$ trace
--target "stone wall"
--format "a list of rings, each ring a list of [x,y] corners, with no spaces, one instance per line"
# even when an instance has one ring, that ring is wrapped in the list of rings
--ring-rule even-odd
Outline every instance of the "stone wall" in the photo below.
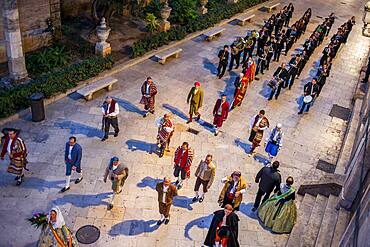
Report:
[[[92,1],[90,0],[62,0],[60,1],[61,7],[61,11],[63,18],[71,18],[84,15],[90,15],[91,9],[91,5]]]
[[[60,20],[60,0],[17,0],[19,15],[19,21],[22,37],[23,51],[26,52],[32,51],[41,48],[41,47],[49,45],[51,40],[51,34],[47,30],[47,26],[46,19],[51,18],[54,26],[55,26],[57,31],[60,30],[61,21]],[[6,62],[7,60],[4,38],[2,6],[0,6],[0,62]]]
[[[340,206],[350,211],[351,211],[351,218],[341,239],[339,247],[368,246],[370,226],[370,217],[369,213],[370,207],[370,126],[370,97],[369,82],[365,84],[359,83],[356,93],[353,117],[358,119],[358,124],[350,158],[345,168],[346,179],[340,195]],[[363,79],[363,73],[361,73],[360,81]],[[361,184],[363,188],[359,188]]]

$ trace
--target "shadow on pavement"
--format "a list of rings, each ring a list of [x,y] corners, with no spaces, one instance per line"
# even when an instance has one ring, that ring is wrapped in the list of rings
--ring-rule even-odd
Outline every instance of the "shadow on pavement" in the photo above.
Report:
[[[155,179],[151,177],[148,176],[144,178],[136,185],[141,188],[149,187],[154,190],[156,188],[156,184],[162,181],[162,179]]]
[[[270,163],[269,159],[261,154],[257,153],[254,155],[254,159],[258,162],[263,164],[264,165],[268,165]]]
[[[184,120],[188,120],[188,116],[180,110],[179,109],[168,104],[163,104],[162,106],[166,109],[170,111],[172,114],[176,115]]]
[[[252,212],[253,204],[252,202],[251,202],[247,204],[246,204],[243,202],[242,202],[239,209],[239,212],[250,218],[254,219],[258,219],[257,212],[258,211]]]
[[[60,206],[59,205],[71,204],[76,207],[85,208],[91,206],[107,205],[108,207],[109,203],[104,201],[103,200],[103,199],[107,199],[113,193],[109,192],[104,192],[106,193],[94,194],[96,195],[71,194],[67,194],[60,198],[58,198],[51,202],[48,208],[50,208],[54,205]]]
[[[216,75],[217,73],[217,69],[216,65],[211,62],[208,58],[204,58],[203,61],[203,67],[208,70],[211,72],[209,73]]]
[[[236,140],[234,141],[236,146],[241,147],[243,150],[244,148],[245,153],[249,154],[250,153],[251,145],[246,143],[242,142],[240,138],[236,138],[238,139],[234,139]]]
[[[122,222],[115,225],[109,230],[108,234],[112,236],[121,235],[132,236],[139,235],[143,233],[146,233],[153,232],[159,228],[159,226],[155,223],[158,221],[154,220],[150,220],[146,221],[142,220],[128,220]]]
[[[46,190],[44,189],[57,188],[62,188],[62,186],[60,186],[65,184],[65,180],[49,181],[35,177],[28,177],[26,174],[25,177],[24,181],[21,186],[27,188],[33,189],[37,189],[39,192],[43,192]]]
[[[131,139],[127,141],[126,142],[129,150],[134,151],[142,151],[146,152],[150,154],[154,152],[152,151],[156,149],[155,148],[156,144],[148,143],[144,141]]]
[[[130,102],[126,100],[117,98],[114,98],[117,102],[119,105],[120,106],[125,109],[125,110],[129,112],[136,113],[142,116],[145,112],[140,109],[136,106]]]
[[[73,135],[78,134],[86,135],[88,137],[97,137],[101,138],[103,136],[103,132],[99,129],[88,126],[77,122],[69,121],[64,121],[60,122],[57,122],[53,125],[61,129],[69,129],[71,134]]]
[[[208,229],[211,223],[213,216],[213,214],[209,214],[211,215],[201,217],[197,219],[193,220],[186,224],[184,233],[184,237],[190,240],[193,240],[190,235],[190,230],[194,227],[196,226],[197,228],[204,229]]]
[[[231,103],[233,100],[234,93],[235,89],[234,84],[235,78],[237,77],[237,73],[236,73],[232,71],[230,73],[230,77],[225,79],[224,78],[225,86],[225,87],[223,91],[219,91],[219,96],[222,96],[223,94],[227,96],[227,100],[231,105]]]
[[[193,205],[192,199],[184,196],[176,196],[173,200],[173,206],[178,207],[184,208],[190,210],[190,211],[193,210],[192,203]]]

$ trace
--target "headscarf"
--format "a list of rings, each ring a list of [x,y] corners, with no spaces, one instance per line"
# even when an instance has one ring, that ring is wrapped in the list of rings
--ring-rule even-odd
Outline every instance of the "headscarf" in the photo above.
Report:
[[[198,80],[197,82],[194,83],[194,86],[199,86],[200,88],[201,84]]]
[[[115,156],[111,158],[109,165],[109,169],[112,169],[113,167],[113,162],[115,162],[119,161],[119,158],[116,156]]]
[[[65,221],[61,211],[59,207],[57,205],[50,210],[48,217],[48,222],[51,223],[54,228],[54,229],[61,228],[65,225]],[[56,212],[56,221],[54,222],[52,222],[50,218],[52,210]]]

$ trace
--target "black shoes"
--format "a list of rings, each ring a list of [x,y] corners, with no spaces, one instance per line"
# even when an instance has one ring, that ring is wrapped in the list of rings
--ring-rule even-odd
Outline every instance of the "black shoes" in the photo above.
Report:
[[[204,197],[200,197],[199,199],[199,203],[202,203],[204,199]]]
[[[63,187],[60,191],[60,193],[63,193],[71,189],[69,188],[71,187]]]
[[[118,136],[118,132],[116,132],[115,134],[114,132],[114,137],[117,137]]]
[[[199,198],[198,197],[194,197],[192,200],[193,203],[197,201],[198,201]]]
[[[166,219],[162,220],[158,220],[157,222],[157,225],[160,226],[165,220]]]
[[[16,185],[19,186],[22,184],[24,175],[20,176],[17,176],[16,179],[17,181]]]
[[[112,210],[114,206],[112,205],[114,204],[109,204],[108,206],[108,210]]]
[[[83,177],[79,178],[75,180],[75,184],[76,184],[80,183],[83,179]]]
[[[104,137],[100,140],[103,142],[108,139],[108,137]]]
[[[168,218],[164,220],[164,224],[167,225],[169,222],[170,221],[169,218]]]

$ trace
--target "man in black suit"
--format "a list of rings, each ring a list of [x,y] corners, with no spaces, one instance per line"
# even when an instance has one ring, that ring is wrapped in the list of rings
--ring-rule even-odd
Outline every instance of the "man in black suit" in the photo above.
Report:
[[[283,48],[284,48],[286,41],[286,37],[285,30],[282,30],[281,33],[276,36],[276,40],[274,53],[274,57],[273,61],[275,61],[279,62],[279,59]]]
[[[225,45],[222,51],[221,49],[218,54],[219,60],[219,64],[217,70],[218,71],[217,75],[219,78],[220,79],[222,78],[225,72],[226,68],[228,64],[229,54],[229,49],[228,45]]]
[[[252,209],[252,211],[256,211],[260,204],[262,197],[263,195],[264,197],[262,203],[266,201],[269,197],[271,193],[274,189],[275,187],[275,192],[276,192],[280,189],[281,177],[281,176],[278,169],[279,165],[279,161],[274,161],[271,167],[263,167],[257,174],[255,180],[255,182],[259,184],[259,188],[256,197],[254,205]]]
[[[287,82],[289,82],[289,90],[290,90],[293,84],[298,72],[298,68],[300,61],[301,58],[299,54],[295,54],[297,55],[291,59],[289,63],[290,68],[289,69],[289,73]]]
[[[288,78],[288,72],[286,69],[286,64],[284,63],[282,63],[280,67],[275,71],[274,75],[273,75],[278,82],[275,88],[273,89],[272,90],[268,99],[269,100],[271,100],[276,92],[275,99],[278,99],[281,89],[286,82]]]
[[[312,98],[312,101],[307,103],[303,101],[303,103],[301,109],[298,113],[298,114],[302,114],[307,104],[307,108],[306,112],[308,112],[312,103],[316,96],[319,90],[319,86],[317,83],[317,81],[315,77],[312,81],[307,83],[304,87],[304,96],[308,96],[309,94]]]

